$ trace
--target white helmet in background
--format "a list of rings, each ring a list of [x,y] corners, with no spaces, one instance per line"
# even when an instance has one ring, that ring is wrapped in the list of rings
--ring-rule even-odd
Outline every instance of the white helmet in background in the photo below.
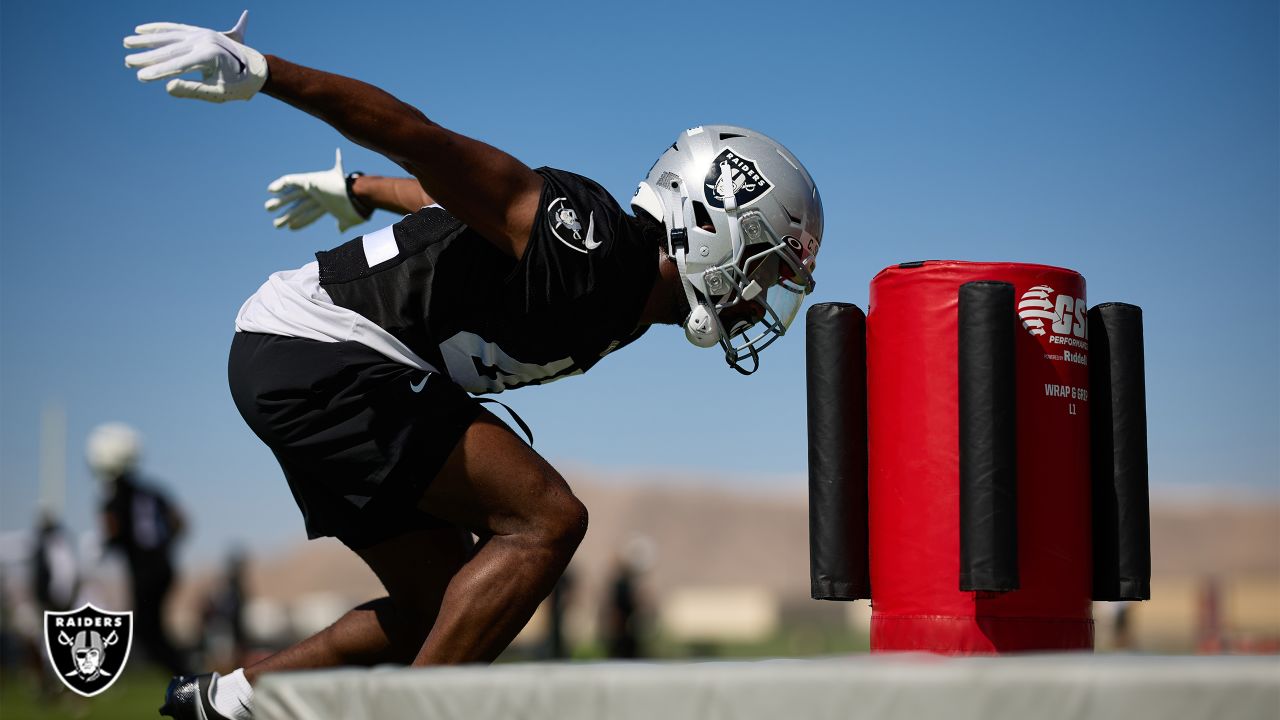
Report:
[[[90,432],[86,445],[86,456],[91,469],[104,481],[113,481],[135,468],[141,453],[141,438],[137,431],[123,423],[114,422],[98,426]]]
[[[747,375],[759,368],[759,352],[785,333],[814,284],[813,272],[823,230],[823,209],[816,185],[800,162],[780,144],[757,131],[726,125],[708,125],[685,130],[656,162],[638,188],[630,203],[665,224],[668,254],[677,262],[691,312],[684,324],[687,338],[698,347],[722,346],[730,366]],[[744,303],[756,303],[762,320],[754,324],[740,320],[727,329],[722,322],[722,311]],[[749,370],[740,363],[749,357],[754,363]]]

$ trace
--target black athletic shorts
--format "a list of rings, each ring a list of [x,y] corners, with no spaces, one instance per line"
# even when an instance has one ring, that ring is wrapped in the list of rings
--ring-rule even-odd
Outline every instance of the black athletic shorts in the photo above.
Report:
[[[237,332],[231,346],[228,373],[233,400],[248,425],[276,456],[303,516],[309,538],[332,535],[353,549],[361,549],[412,530],[441,525],[445,522],[417,509],[421,496],[479,412],[479,403],[444,375],[424,372],[392,361],[358,342],[327,342],[265,334]]]

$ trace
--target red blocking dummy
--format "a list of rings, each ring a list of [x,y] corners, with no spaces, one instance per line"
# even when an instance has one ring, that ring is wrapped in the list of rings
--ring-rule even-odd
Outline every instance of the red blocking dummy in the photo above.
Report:
[[[955,654],[1093,648],[1091,613],[1090,436],[1088,346],[1084,278],[1072,271],[1043,265],[930,261],[886,268],[872,280],[867,328],[870,547],[871,583],[874,588],[871,646],[872,651],[922,650]],[[1002,592],[961,590],[958,352],[958,295],[961,285],[979,280],[1013,284],[1013,306],[1016,431],[1016,534],[1016,565],[1018,589]]]

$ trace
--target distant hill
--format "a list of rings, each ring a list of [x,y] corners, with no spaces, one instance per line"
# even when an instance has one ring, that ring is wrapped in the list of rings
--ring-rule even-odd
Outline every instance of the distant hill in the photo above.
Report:
[[[803,478],[752,482],[746,491],[701,476],[666,473],[607,473],[572,467],[565,474],[590,511],[590,531],[571,566],[579,598],[600,598],[607,575],[625,544],[636,535],[650,538],[656,551],[652,570],[645,578],[647,591],[658,598],[677,588],[696,586],[751,586],[769,589],[785,604],[804,603],[808,596],[807,508]],[[1280,577],[1280,500],[1242,502],[1206,497],[1163,502],[1157,494],[1152,511],[1153,569],[1154,576]],[[380,584],[356,557],[333,539],[300,544],[277,555],[252,558],[249,589],[254,596],[290,603],[309,593],[337,593],[355,602],[381,594]],[[176,604],[187,611],[212,583],[212,572],[190,573]]]

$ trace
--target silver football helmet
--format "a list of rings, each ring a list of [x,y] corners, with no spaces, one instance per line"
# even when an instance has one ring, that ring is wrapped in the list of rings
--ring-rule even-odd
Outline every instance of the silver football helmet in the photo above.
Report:
[[[105,483],[111,483],[137,466],[142,448],[141,437],[137,431],[123,423],[113,422],[97,426],[90,432],[86,444],[86,456],[91,469]]]
[[[722,346],[729,365],[745,375],[759,368],[759,352],[786,332],[814,284],[813,273],[823,230],[823,211],[816,185],[800,162],[780,144],[757,131],[726,125],[708,125],[685,130],[655,163],[631,200],[633,206],[665,224],[668,252],[678,266],[691,311],[684,324],[687,339],[698,347]],[[751,358],[750,370],[742,363]]]

